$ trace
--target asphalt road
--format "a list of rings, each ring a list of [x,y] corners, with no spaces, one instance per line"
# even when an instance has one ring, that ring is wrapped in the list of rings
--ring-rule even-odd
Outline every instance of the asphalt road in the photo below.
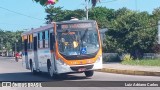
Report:
[[[30,70],[26,70],[23,66],[22,68],[22,63],[21,61],[17,62],[15,62],[14,58],[8,57],[0,57],[0,81],[35,81],[52,82],[56,82],[60,83],[60,84],[65,82],[66,81],[86,81],[84,83],[90,86],[91,87],[67,87],[69,88],[63,87],[54,87],[54,88],[55,89],[60,90],[64,89],[67,90],[75,89],[78,90],[89,90],[87,89],[96,90],[114,90],[119,88],[117,87],[96,87],[93,85],[92,87],[92,83],[86,82],[89,81],[160,81],[160,77],[148,76],[139,76],[131,75],[115,74],[109,73],[95,72],[94,76],[90,78],[86,78],[84,74],[83,73],[79,74],[70,74],[68,75],[64,78],[50,79],[46,73],[42,73],[38,75],[32,75],[34,74],[30,73]],[[120,90],[136,90],[134,89],[143,90],[148,90],[152,89],[156,90],[160,90],[160,88],[155,87],[150,88],[144,87],[133,87],[135,88],[129,87],[130,88],[124,87],[119,87]],[[0,88],[0,89],[11,90],[21,90],[21,88]],[[45,88],[38,88],[34,88],[34,90],[43,90]],[[45,89],[49,90],[54,89],[51,87],[44,87],[46,88]],[[23,88],[23,90],[26,90],[31,89],[33,88]],[[97,84],[99,84],[98,82]]]

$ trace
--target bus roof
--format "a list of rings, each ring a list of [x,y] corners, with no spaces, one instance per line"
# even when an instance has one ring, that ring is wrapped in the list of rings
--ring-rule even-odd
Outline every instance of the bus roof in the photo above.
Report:
[[[23,32],[21,36],[27,35],[30,34],[41,31],[51,28],[53,28],[53,24],[47,24],[46,26],[42,26],[38,28],[29,30],[30,31]]]
[[[65,24],[78,23],[82,23],[95,22],[94,20],[67,20],[69,21],[65,21],[57,22],[57,24]]]
[[[33,33],[42,31],[48,29],[52,28],[55,26],[52,24],[47,24],[46,26],[42,26],[38,28],[34,29],[32,29],[21,34],[23,35],[20,36],[28,35]],[[67,21],[55,22],[57,24],[65,24],[78,23],[83,23],[96,22],[93,20],[69,20]]]

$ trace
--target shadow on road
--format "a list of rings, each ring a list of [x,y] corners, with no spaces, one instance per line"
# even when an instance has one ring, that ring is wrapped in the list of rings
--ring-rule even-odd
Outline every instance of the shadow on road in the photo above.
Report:
[[[40,73],[37,75],[33,75],[32,73],[28,72],[19,72],[21,73],[18,72],[16,73],[0,73],[0,81],[35,81],[46,82],[50,81],[48,82],[53,81],[63,81],[68,80],[66,81],[70,80],[74,80],[72,81],[77,80],[89,79],[91,78],[87,78],[84,76],[76,76],[76,73],[75,75],[73,74],[69,74],[64,77],[63,75],[63,77],[61,76],[58,77],[53,79],[54,78],[50,78],[47,73]]]

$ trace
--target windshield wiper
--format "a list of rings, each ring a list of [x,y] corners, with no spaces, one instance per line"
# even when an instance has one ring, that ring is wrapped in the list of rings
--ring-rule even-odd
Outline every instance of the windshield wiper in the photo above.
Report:
[[[82,37],[81,36],[81,41],[83,41],[87,34],[88,30],[89,29],[86,29]]]
[[[84,47],[83,41],[86,37],[88,30],[89,29],[86,29],[82,37],[81,36],[81,41],[82,45],[81,43],[82,47]]]

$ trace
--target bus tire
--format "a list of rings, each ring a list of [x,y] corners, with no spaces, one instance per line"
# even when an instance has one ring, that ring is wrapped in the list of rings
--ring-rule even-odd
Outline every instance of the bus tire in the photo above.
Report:
[[[48,74],[50,78],[55,78],[56,75],[54,74],[52,69],[51,68],[51,62],[48,60],[47,62]]]
[[[84,72],[86,77],[90,77],[93,76],[94,72],[95,71],[86,71]]]
[[[33,74],[37,74],[37,72],[38,71],[34,70],[33,64],[31,59],[30,62],[30,69]]]

